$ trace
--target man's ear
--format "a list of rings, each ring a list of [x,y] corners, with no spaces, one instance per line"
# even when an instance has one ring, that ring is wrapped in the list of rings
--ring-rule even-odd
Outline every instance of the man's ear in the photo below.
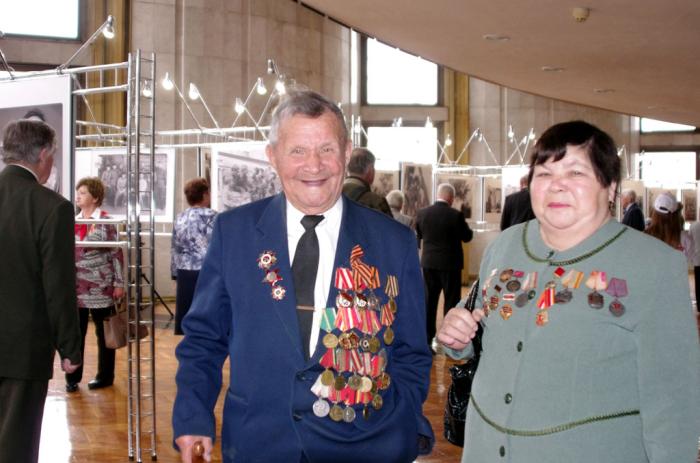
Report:
[[[276,171],[276,161],[272,147],[269,143],[265,148],[265,152],[269,162]]]

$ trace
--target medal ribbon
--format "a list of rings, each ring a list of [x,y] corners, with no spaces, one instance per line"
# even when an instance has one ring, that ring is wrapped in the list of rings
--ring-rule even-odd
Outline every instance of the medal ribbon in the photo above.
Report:
[[[398,290],[398,282],[397,277],[393,275],[388,275],[387,280],[385,291],[386,295],[390,298],[394,298],[398,296],[399,291]]]
[[[371,376],[374,377],[378,376],[380,372],[380,359],[378,356],[374,356],[371,360]]]
[[[522,286],[522,291],[526,291],[530,289],[536,288],[537,284],[537,272],[531,272],[533,273],[528,273],[526,277]]]
[[[376,289],[380,287],[381,286],[379,274],[377,267],[373,266],[370,267],[371,271],[371,276],[370,276],[368,285],[370,289]]]
[[[374,311],[368,311],[369,313],[369,318],[370,326],[369,330],[372,335],[376,335],[380,330],[381,329],[381,325],[377,316],[377,313]],[[392,316],[393,318],[393,314],[392,312]]]
[[[394,320],[394,314],[391,310],[388,304],[384,304],[381,308],[381,324],[385,326],[391,326]]]
[[[360,356],[360,354],[357,349],[352,349],[349,351],[350,357],[350,370],[354,372],[358,372],[359,371],[363,368]]]
[[[325,331],[330,333],[332,331],[335,324],[336,317],[336,313],[335,308],[330,307],[325,309],[322,313],[321,328]]]
[[[537,303],[537,307],[543,310],[547,309],[554,304],[555,290],[554,288],[548,287],[544,291],[541,295]]]
[[[321,375],[319,375],[310,390],[319,398],[328,398],[330,391],[330,386],[326,386],[322,384],[321,379]]]
[[[353,284],[352,271],[347,268],[340,267],[336,269],[335,280],[335,287],[342,291],[349,291],[353,289]]]
[[[365,309],[361,309],[359,312],[359,324],[358,328],[361,332],[366,334],[370,332],[371,328],[371,324],[369,318],[369,313],[372,311]]]
[[[351,262],[355,260],[361,259],[364,255],[364,251],[362,249],[360,245],[356,245],[352,248],[351,252],[350,257]]]
[[[594,291],[601,290],[605,290],[607,287],[607,279],[606,272],[600,271],[592,271],[589,277],[586,282],[586,286]]]
[[[346,404],[346,405],[350,406],[355,404],[355,391],[352,389],[347,385],[346,385],[341,392],[340,396],[340,400]]]
[[[606,292],[612,296],[616,298],[620,297],[624,297],[628,295],[628,290],[626,280],[613,277],[610,281]]]
[[[333,349],[327,349],[327,351],[322,357],[319,362],[322,367],[329,369],[335,365],[335,350]]]
[[[572,269],[562,280],[562,285],[566,288],[570,288],[574,289],[578,289],[583,279],[583,272],[577,271]]]

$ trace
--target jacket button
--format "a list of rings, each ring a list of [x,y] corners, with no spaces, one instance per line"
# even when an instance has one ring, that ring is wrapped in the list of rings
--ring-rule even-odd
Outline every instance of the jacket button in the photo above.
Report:
[[[523,344],[522,341],[519,341],[517,344],[516,348],[518,352],[521,352],[523,348]]]
[[[505,394],[504,400],[506,404],[510,404],[512,401],[512,395],[510,393],[506,393],[508,394]]]
[[[502,457],[506,456],[505,455],[505,447],[503,446],[502,445],[499,449],[499,455]]]

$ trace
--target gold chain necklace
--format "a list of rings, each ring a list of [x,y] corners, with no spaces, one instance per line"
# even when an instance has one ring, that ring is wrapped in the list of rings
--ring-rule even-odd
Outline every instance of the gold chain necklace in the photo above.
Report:
[[[618,239],[627,229],[626,225],[615,235],[597,247],[590,251],[577,257],[571,259],[559,261],[553,261],[549,259],[554,253],[554,251],[550,251],[549,255],[545,258],[541,258],[533,254],[529,248],[527,241],[527,233],[529,222],[526,222],[522,234],[522,242],[525,252],[529,258],[537,262],[543,263],[545,262],[549,264],[549,266],[566,266],[580,262],[598,253]]]

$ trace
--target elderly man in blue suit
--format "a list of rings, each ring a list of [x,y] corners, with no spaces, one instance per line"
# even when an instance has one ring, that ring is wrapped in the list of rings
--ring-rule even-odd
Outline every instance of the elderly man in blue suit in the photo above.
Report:
[[[225,401],[221,440],[223,462],[412,462],[418,454],[429,453],[435,438],[421,408],[428,391],[431,355],[426,342],[423,286],[413,232],[385,215],[348,200],[341,194],[346,160],[351,148],[342,114],[336,105],[316,93],[306,91],[290,93],[274,111],[267,154],[281,181],[284,193],[222,213],[217,218],[209,251],[201,271],[192,307],[183,321],[184,338],[175,351],[179,362],[173,420],[175,441],[183,461],[189,463],[196,441],[203,443],[205,460],[210,459],[215,433],[214,407],[222,385],[222,366],[227,356],[231,362]]]

